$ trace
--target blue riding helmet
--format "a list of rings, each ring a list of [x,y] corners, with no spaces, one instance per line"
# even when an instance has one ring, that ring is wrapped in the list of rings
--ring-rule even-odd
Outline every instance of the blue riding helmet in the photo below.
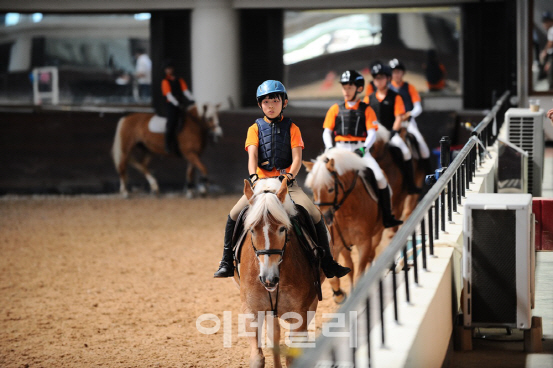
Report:
[[[284,98],[282,99],[287,99],[287,94],[286,90],[284,86],[281,82],[274,80],[267,80],[261,84],[258,88],[256,94],[256,98],[258,102],[263,97],[267,95],[272,93],[276,93],[283,94]]]

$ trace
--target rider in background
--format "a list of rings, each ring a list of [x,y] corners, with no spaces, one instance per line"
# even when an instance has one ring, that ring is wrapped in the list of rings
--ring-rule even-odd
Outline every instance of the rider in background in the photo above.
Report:
[[[323,125],[323,141],[327,150],[334,147],[334,142],[336,147],[358,153],[362,158],[367,168],[364,172],[365,177],[370,184],[368,168],[374,173],[378,188],[378,202],[382,211],[383,224],[386,228],[398,226],[404,222],[395,219],[391,211],[390,191],[387,180],[378,164],[369,151],[376,138],[376,132],[378,128],[376,116],[372,108],[365,103],[360,101],[360,95],[363,91],[365,83],[363,76],[355,70],[348,70],[342,73],[340,80],[344,102],[340,104],[335,104],[331,106],[326,115]]]
[[[410,194],[420,193],[421,189],[417,187],[414,181],[414,171],[412,163],[412,155],[410,150],[399,134],[405,111],[405,107],[402,99],[400,95],[389,88],[391,77],[391,70],[389,66],[380,63],[374,65],[370,70],[377,90],[370,95],[365,97],[364,102],[368,104],[375,112],[379,123],[387,129],[391,131],[390,144],[401,149],[404,161],[403,169],[407,192]]]
[[[446,71],[445,66],[439,61],[437,53],[435,49],[431,49],[427,51],[427,62],[423,64],[423,68],[425,72],[425,76],[427,81],[428,91],[440,91],[444,89],[446,85],[446,78],[445,80]]]
[[[181,78],[175,76],[175,65],[170,59],[164,62],[164,71],[165,75],[161,85],[162,93],[166,98],[166,105],[167,121],[165,137],[165,151],[170,154],[180,155],[180,151],[178,147],[177,135],[179,127],[179,118],[185,121],[185,116],[181,116],[181,111],[186,112],[187,108],[194,103],[194,98],[189,90],[185,81]]]
[[[288,179],[288,191],[294,203],[305,208],[311,216],[317,232],[318,244],[325,252],[321,264],[323,271],[328,278],[341,277],[350,272],[350,268],[342,267],[333,259],[329,243],[330,237],[320,211],[306,195],[298,185],[295,179],[302,165],[302,152],[304,145],[299,127],[290,119],[283,116],[283,111],[288,103],[287,91],[281,82],[273,80],[267,80],[258,87],[256,97],[259,106],[264,113],[264,117],[256,120],[254,124],[249,127],[245,144],[245,148],[248,153],[248,168],[250,180],[253,186],[260,179],[271,178]],[[245,194],[233,208],[228,216],[225,230],[223,255],[218,271],[213,275],[217,278],[234,276],[232,235],[235,225],[240,213],[249,203]]]
[[[365,89],[365,96],[368,96],[372,94],[376,89],[374,82],[374,80],[371,80],[368,84]],[[379,60],[375,60],[371,62],[369,66],[369,70],[371,70],[373,66],[377,64],[381,64],[381,61]]]
[[[404,64],[397,59],[391,59],[389,65],[392,70],[392,82],[391,80],[390,88],[401,96],[403,100],[406,112],[404,115],[405,120],[408,121],[407,130],[410,133],[416,138],[418,145],[422,161],[421,162],[426,172],[430,172],[430,151],[426,143],[424,138],[418,129],[415,117],[419,116],[423,111],[420,96],[415,87],[404,80],[405,71],[406,71]]]

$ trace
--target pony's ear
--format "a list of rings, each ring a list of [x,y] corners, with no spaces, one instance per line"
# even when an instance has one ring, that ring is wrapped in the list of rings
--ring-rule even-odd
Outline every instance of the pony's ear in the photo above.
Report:
[[[249,201],[253,196],[254,195],[253,190],[248,180],[244,180],[244,193],[248,200]]]
[[[203,112],[202,116],[205,116],[207,112],[208,108],[208,106],[209,105],[205,104],[203,106]]]
[[[288,185],[287,187],[288,181],[286,177],[282,180],[281,186],[276,194],[279,200],[283,203],[285,202],[286,195],[288,194]]]
[[[302,161],[303,165],[306,167],[306,171],[308,172],[312,172],[311,171],[314,165],[314,163],[309,161]]]
[[[217,103],[219,104],[215,105],[215,109],[218,110],[219,110],[222,104],[221,103]]]
[[[329,172],[331,172],[335,171],[335,163],[334,158],[332,158],[326,163],[326,167]]]

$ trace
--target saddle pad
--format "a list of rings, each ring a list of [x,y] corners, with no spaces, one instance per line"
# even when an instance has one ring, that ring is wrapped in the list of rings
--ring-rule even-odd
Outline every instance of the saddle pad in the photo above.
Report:
[[[165,133],[167,119],[163,117],[156,115],[154,115],[150,120],[148,124],[148,127],[151,133]]]
[[[376,185],[376,181],[373,174],[373,184],[369,183],[365,177],[363,176],[365,175],[359,175],[359,176],[363,183],[366,190],[369,195],[374,201],[378,203],[378,198],[375,191]]]

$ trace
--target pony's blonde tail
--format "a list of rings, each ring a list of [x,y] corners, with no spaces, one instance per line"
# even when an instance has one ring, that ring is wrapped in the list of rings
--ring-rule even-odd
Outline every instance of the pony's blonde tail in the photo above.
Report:
[[[119,172],[119,166],[121,162],[122,154],[122,140],[121,133],[123,125],[125,121],[125,117],[122,117],[119,121],[117,127],[112,148],[112,157],[117,171]]]

